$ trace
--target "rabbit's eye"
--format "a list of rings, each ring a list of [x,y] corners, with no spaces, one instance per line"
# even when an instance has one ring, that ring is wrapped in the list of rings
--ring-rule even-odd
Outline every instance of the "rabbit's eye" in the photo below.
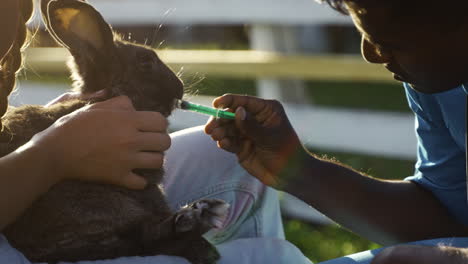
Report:
[[[138,67],[140,71],[144,72],[148,72],[152,71],[155,61],[151,55],[143,55],[138,57]]]
[[[153,63],[149,61],[147,62],[143,62],[139,63],[139,69],[144,72],[148,72],[152,70]]]

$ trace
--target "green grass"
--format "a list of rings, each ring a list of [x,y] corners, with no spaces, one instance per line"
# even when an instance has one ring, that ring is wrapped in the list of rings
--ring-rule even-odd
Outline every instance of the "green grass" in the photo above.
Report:
[[[316,226],[296,220],[288,220],[284,219],[284,224],[286,239],[298,247],[305,256],[315,263],[324,261],[363,251],[380,247],[378,244],[372,242],[362,238],[336,225],[326,226]]]

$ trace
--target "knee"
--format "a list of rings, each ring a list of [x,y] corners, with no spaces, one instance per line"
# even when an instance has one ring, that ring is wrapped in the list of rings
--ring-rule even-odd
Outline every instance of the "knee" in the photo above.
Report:
[[[306,263],[311,264],[310,260],[307,259],[303,254],[300,249],[290,242],[286,240],[273,238],[269,239],[267,238],[263,238],[262,241],[267,241],[264,246],[267,253],[271,259],[271,263]]]
[[[218,248],[222,256],[220,263],[253,263],[287,263],[312,264],[302,253],[298,248],[286,240],[269,238],[245,238],[243,239],[239,239],[219,245]]]
[[[424,252],[422,249],[427,247],[422,246],[412,245],[399,245],[386,248],[376,255],[371,264],[407,264],[411,263],[414,258],[418,259],[417,255],[418,256]]]

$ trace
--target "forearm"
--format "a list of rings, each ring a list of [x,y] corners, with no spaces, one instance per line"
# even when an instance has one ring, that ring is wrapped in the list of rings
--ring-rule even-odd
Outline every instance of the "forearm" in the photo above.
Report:
[[[299,162],[288,170],[295,176],[288,176],[284,190],[300,198],[340,224],[365,237],[382,244],[387,244],[431,238],[466,235],[465,229],[455,221],[432,195],[415,184],[410,182],[400,181],[384,181],[371,178],[344,166],[336,163],[315,158],[303,152],[298,157]]]
[[[52,176],[53,169],[50,165],[54,163],[49,160],[47,153],[33,146],[27,145],[12,153],[4,157],[0,158],[0,231],[13,221],[39,197],[49,189],[56,181]]]
[[[386,263],[399,264],[417,264],[421,263],[428,264],[438,264],[442,263],[459,264],[465,264],[468,260],[468,249],[464,248],[460,248],[449,246],[445,246],[443,243],[436,246],[416,245],[400,245],[389,247],[379,252],[373,259],[371,264],[382,264]]]
[[[240,163],[248,172],[266,184],[290,193],[305,201],[347,228],[382,244],[436,237],[457,236],[465,235],[465,228],[456,222],[432,195],[413,183],[401,181],[384,181],[371,178],[336,163],[318,159],[308,154],[301,145],[299,138],[290,123],[280,102],[240,95],[225,95],[212,102],[215,107],[236,109],[236,122],[228,122],[212,119],[206,125],[205,132],[218,142],[218,146],[237,155]]]

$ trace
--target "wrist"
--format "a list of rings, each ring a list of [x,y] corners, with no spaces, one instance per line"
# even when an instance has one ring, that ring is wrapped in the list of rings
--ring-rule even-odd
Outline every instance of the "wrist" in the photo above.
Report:
[[[23,211],[27,208],[38,198],[44,194],[57,182],[57,178],[51,176],[54,171],[52,164],[49,160],[48,153],[44,149],[38,148],[30,141],[13,152],[0,158],[0,193],[3,195],[0,198],[0,209],[2,213],[0,215],[0,231],[6,226],[20,216]]]
[[[281,190],[293,194],[304,187],[307,188],[308,183],[313,175],[316,168],[320,166],[321,160],[316,158],[306,150],[302,146],[301,149],[298,149],[291,158],[286,167],[281,171],[280,176],[282,183]]]
[[[21,164],[27,164],[27,166],[22,166],[30,168],[31,172],[38,177],[38,181],[47,189],[61,180],[62,173],[60,173],[61,169],[59,168],[60,164],[57,160],[55,151],[40,144],[36,139],[36,134],[31,140],[26,143],[10,154],[12,159],[16,160],[21,161]]]

